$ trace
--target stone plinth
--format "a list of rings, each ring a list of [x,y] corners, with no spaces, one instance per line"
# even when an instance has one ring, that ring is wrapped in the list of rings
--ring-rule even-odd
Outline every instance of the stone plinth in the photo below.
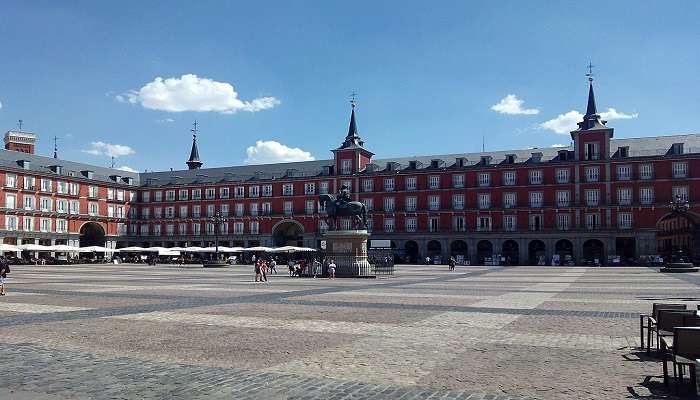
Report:
[[[325,234],[323,239],[326,241],[326,262],[333,260],[336,265],[336,277],[374,277],[372,269],[367,256],[367,242],[370,234],[365,230],[347,230],[345,231],[330,231]]]
[[[660,269],[660,272],[673,273],[681,273],[694,272],[698,272],[699,268],[695,267],[693,263],[675,262],[667,263]]]

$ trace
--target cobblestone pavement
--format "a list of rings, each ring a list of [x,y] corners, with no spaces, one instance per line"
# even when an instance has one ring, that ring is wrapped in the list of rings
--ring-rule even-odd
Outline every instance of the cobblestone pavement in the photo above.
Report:
[[[700,278],[660,274],[649,268],[462,267],[451,273],[445,267],[399,266],[395,277],[370,280],[292,279],[285,274],[271,275],[269,283],[253,283],[250,267],[241,266],[225,269],[182,269],[170,266],[88,266],[14,267],[8,285],[8,295],[0,299],[0,361],[3,372],[0,382],[0,399],[17,400],[110,399],[410,399],[574,399],[675,398],[660,385],[661,363],[639,350],[638,316],[658,301],[685,301],[693,308],[698,302]]]

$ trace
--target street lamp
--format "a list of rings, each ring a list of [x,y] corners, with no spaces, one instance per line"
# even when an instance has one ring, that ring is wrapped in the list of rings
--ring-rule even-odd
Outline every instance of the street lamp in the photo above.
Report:
[[[217,211],[213,216],[209,217],[208,221],[214,224],[215,246],[215,260],[219,260],[218,243],[218,227],[222,224],[227,222],[227,218],[223,216]]]
[[[688,200],[683,200],[679,194],[669,203],[669,207],[672,212],[685,212],[689,210],[690,206]]]

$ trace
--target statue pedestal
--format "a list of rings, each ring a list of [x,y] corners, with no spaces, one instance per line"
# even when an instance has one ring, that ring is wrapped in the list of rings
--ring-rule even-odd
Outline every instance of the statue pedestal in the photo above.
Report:
[[[345,231],[329,231],[325,233],[323,238],[326,242],[326,262],[333,260],[336,265],[336,277],[360,277],[371,278],[375,277],[367,257],[367,242],[370,235],[366,230],[347,230]]]

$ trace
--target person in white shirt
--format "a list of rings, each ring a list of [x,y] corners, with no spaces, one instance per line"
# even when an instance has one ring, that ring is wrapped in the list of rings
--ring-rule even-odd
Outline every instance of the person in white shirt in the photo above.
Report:
[[[335,275],[336,265],[333,260],[331,260],[328,266],[329,279],[335,279]]]

